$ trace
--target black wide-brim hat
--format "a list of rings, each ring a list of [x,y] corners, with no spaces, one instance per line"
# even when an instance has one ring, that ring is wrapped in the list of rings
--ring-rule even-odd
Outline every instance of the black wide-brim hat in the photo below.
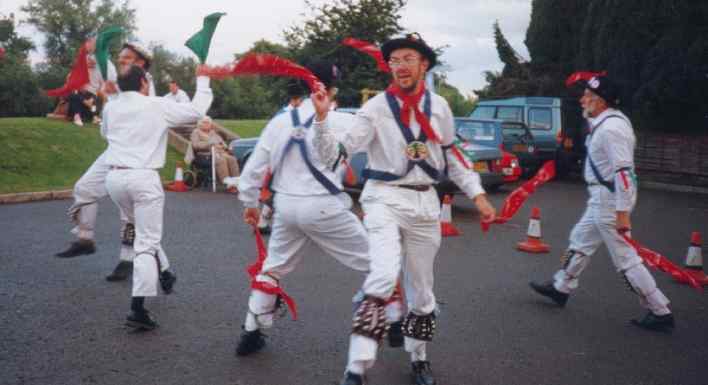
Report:
[[[605,75],[599,75],[590,79],[584,84],[585,88],[589,90],[605,100],[606,103],[611,107],[615,107],[621,105],[619,86],[611,79]]]
[[[429,69],[433,68],[437,63],[437,55],[431,47],[422,39],[418,33],[412,33],[405,36],[405,37],[393,39],[384,43],[381,48],[383,56],[385,61],[388,62],[393,51],[404,48],[416,50],[428,60],[430,64],[428,68]]]

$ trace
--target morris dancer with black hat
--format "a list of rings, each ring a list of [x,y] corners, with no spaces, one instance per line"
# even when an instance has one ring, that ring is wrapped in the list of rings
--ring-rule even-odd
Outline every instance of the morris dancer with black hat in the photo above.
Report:
[[[85,254],[91,254],[95,253],[94,232],[98,209],[97,201],[107,195],[105,187],[105,179],[109,169],[105,161],[105,152],[96,159],[96,160],[77,182],[73,189],[74,202],[68,211],[70,218],[76,223],[76,227],[71,231],[79,238],[66,250],[55,255],[58,257],[69,258]],[[127,279],[132,270],[132,261],[134,257],[133,246],[135,232],[133,224],[128,222],[126,215],[120,212],[122,226],[121,233],[122,243],[120,251],[120,262],[110,275],[105,278],[109,281],[121,281]],[[125,43],[118,56],[118,66],[120,71],[124,71],[134,64],[146,71],[150,68],[151,59],[148,53],[137,45]],[[110,77],[104,84],[104,92],[109,96],[109,101],[115,99],[118,90],[115,84],[115,77]],[[151,75],[146,72],[146,78],[149,84],[149,96],[155,96],[155,90]],[[113,64],[109,62],[109,73],[116,74]]]
[[[435,331],[436,303],[433,291],[433,269],[441,238],[439,217],[440,203],[433,184],[446,174],[474,201],[484,221],[492,221],[496,212],[488,201],[477,174],[463,166],[450,151],[455,134],[453,116],[446,100],[425,88],[425,73],[436,64],[436,54],[416,33],[388,41],[382,47],[382,52],[392,71],[393,83],[385,92],[371,99],[359,110],[354,126],[340,134],[334,130],[338,123],[329,119],[329,99],[315,96],[317,115],[315,144],[322,160],[327,164],[334,162],[342,146],[348,154],[366,150],[369,164],[362,175],[368,179],[360,198],[365,215],[364,223],[369,235],[371,270],[362,287],[365,296],[355,313],[344,385],[362,385],[364,373],[374,364],[379,342],[384,336],[388,327],[385,317],[384,303],[392,294],[401,270],[409,312],[404,319],[403,329],[405,349],[411,354],[413,384],[429,385],[435,383],[426,352],[427,342],[431,341]]]
[[[658,289],[654,279],[633,247],[622,238],[621,234],[631,231],[630,215],[636,201],[638,187],[634,173],[634,153],[636,140],[629,118],[617,109],[619,102],[618,87],[607,76],[599,75],[588,80],[580,100],[584,116],[590,120],[591,130],[586,140],[587,152],[584,174],[590,196],[585,212],[570,234],[570,244],[564,256],[564,264],[551,281],[543,283],[530,282],[531,287],[538,293],[551,299],[560,306],[564,307],[572,290],[577,289],[579,277],[590,261],[591,257],[603,242],[607,246],[613,263],[632,291],[639,296],[640,304],[650,310],[642,320],[632,320],[632,324],[645,329],[670,332],[674,326],[674,318],[668,307],[669,299]]]
[[[108,140],[108,147],[103,156],[107,170],[105,188],[113,201],[135,226],[134,251],[136,255],[133,264],[133,282],[131,312],[127,318],[127,325],[134,328],[151,329],[157,326],[144,307],[144,298],[157,295],[158,281],[165,293],[170,294],[176,278],[167,270],[168,262],[161,248],[164,201],[164,193],[157,169],[164,167],[167,145],[167,129],[172,126],[195,124],[207,111],[213,99],[208,77],[198,75],[196,93],[191,103],[178,103],[164,98],[148,96],[150,86],[143,69],[136,65],[121,68],[117,81],[122,92],[106,105],[100,133]]]
[[[272,172],[271,187],[274,194],[274,211],[272,229],[268,245],[267,255],[259,274],[254,278],[257,282],[277,288],[284,277],[294,269],[303,257],[304,248],[309,243],[313,243],[345,265],[359,271],[368,271],[369,265],[367,233],[358,218],[350,211],[351,199],[342,190],[342,169],[339,162],[347,155],[341,153],[337,162],[321,162],[312,145],[313,132],[310,128],[314,119],[314,109],[310,98],[301,101],[295,98],[294,102],[287,106],[267,124],[239,179],[239,198],[245,206],[244,221],[254,227],[259,219],[259,193],[268,169]],[[261,350],[266,344],[261,329],[271,327],[277,307],[277,296],[254,288],[251,292],[242,334],[236,349],[236,355],[247,355]],[[331,94],[336,77],[335,69],[332,64],[320,62],[307,66],[328,90]],[[346,127],[353,119],[352,115],[333,112],[333,119]],[[294,84],[291,88],[291,96],[298,96]]]

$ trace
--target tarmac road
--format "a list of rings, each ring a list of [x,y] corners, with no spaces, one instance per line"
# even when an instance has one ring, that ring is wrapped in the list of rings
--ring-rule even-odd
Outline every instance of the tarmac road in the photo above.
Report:
[[[299,320],[279,319],[269,334],[267,349],[251,357],[235,358],[234,349],[246,308],[249,287],[244,267],[255,258],[254,240],[241,220],[242,207],[232,195],[205,192],[167,193],[164,245],[178,278],[175,293],[146,301],[161,327],[150,333],[131,333],[122,325],[129,308],[130,282],[110,283],[103,280],[117,262],[119,224],[117,210],[109,199],[101,200],[97,233],[98,253],[65,261],[52,256],[71,241],[65,213],[70,201],[59,201],[0,206],[0,384],[134,384],[337,385],[344,369],[352,309],[351,298],[364,277],[341,266],[317,248],[283,284],[299,305]],[[631,327],[627,321],[644,313],[613,268],[605,248],[597,253],[565,309],[560,309],[529,291],[528,280],[549,278],[557,267],[571,227],[581,214],[587,194],[582,185],[557,181],[542,187],[510,224],[494,227],[488,235],[481,235],[475,210],[458,195],[453,217],[464,236],[444,239],[436,266],[436,291],[441,310],[438,333],[428,351],[439,385],[543,384],[708,385],[708,295],[675,283],[662,273],[653,272],[660,287],[671,300],[678,327],[672,335],[655,334]],[[691,231],[700,231],[708,239],[708,199],[700,195],[642,190],[633,220],[635,238],[682,264]],[[409,384],[409,359],[405,351],[384,347],[368,381],[372,385]],[[532,204],[542,208],[544,238],[553,248],[548,255],[526,255],[513,248],[524,237]],[[498,208],[507,190],[491,195]]]

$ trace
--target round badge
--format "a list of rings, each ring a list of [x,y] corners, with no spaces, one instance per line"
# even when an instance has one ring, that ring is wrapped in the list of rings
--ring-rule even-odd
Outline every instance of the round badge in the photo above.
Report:
[[[596,77],[594,77],[589,80],[588,84],[592,89],[596,89],[599,87],[600,83],[599,79]]]
[[[426,144],[419,141],[415,141],[408,144],[406,148],[406,155],[408,159],[415,162],[422,161],[428,158],[429,154],[429,150]]]

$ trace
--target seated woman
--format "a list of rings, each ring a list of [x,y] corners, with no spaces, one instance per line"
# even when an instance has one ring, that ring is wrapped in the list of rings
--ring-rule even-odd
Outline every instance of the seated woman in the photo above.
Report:
[[[239,166],[236,158],[229,154],[226,144],[223,139],[216,131],[212,119],[206,116],[198,122],[197,128],[191,133],[191,144],[196,156],[211,156],[211,147],[214,146],[215,161],[215,165],[218,181],[224,184],[224,178],[240,176]],[[229,186],[226,191],[236,193],[237,191],[235,186]]]

